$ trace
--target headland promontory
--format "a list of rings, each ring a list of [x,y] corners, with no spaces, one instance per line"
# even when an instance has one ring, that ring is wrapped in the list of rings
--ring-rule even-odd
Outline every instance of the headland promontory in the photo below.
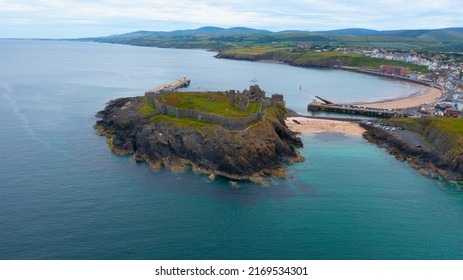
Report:
[[[96,115],[101,118],[95,125],[98,134],[108,136],[108,145],[113,152],[119,155],[131,155],[134,160],[147,162],[154,171],[164,166],[174,170],[192,169],[205,174],[211,174],[211,178],[223,176],[232,180],[247,180],[266,185],[266,174],[285,178],[286,164],[304,160],[295,147],[302,147],[302,141],[286,125],[284,121],[286,111],[283,96],[278,94],[266,98],[265,93],[256,85],[242,92],[232,90],[225,92],[180,92],[164,87],[147,91],[144,96],[121,98],[109,102],[104,110]]]

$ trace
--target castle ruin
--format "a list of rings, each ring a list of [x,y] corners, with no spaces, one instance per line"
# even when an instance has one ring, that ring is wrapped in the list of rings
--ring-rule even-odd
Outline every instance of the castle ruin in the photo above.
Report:
[[[232,107],[236,106],[239,111],[247,111],[250,102],[261,104],[260,111],[240,119],[228,118],[213,114],[191,109],[179,109],[159,102],[159,99],[164,92],[160,91],[146,91],[145,96],[148,104],[154,105],[158,114],[170,114],[179,117],[191,117],[197,119],[219,124],[228,129],[238,130],[245,129],[248,123],[254,121],[264,119],[264,113],[263,109],[267,107],[279,107],[285,104],[282,94],[273,94],[271,98],[265,98],[265,92],[257,85],[252,85],[249,90],[245,89],[242,93],[231,90],[224,93],[229,96],[229,106]]]

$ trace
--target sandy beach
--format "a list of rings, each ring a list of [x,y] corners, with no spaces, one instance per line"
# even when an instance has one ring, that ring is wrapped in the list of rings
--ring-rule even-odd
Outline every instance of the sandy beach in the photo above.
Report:
[[[341,121],[335,120],[319,119],[300,117],[290,117],[286,119],[286,123],[290,130],[295,132],[308,133],[333,132],[337,132],[341,133],[350,134],[361,135],[365,130],[355,122]]]
[[[427,87],[427,90],[422,93],[411,95],[407,97],[399,98],[395,99],[376,102],[356,104],[359,106],[373,108],[388,109],[402,109],[420,106],[424,104],[430,104],[436,102],[442,95],[442,91],[436,88],[432,87]]]

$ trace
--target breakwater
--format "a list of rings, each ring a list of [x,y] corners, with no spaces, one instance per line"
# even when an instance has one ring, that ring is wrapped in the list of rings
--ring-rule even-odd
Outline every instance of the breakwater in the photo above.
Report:
[[[190,85],[191,81],[187,77],[183,77],[179,79],[168,84],[165,84],[154,88],[147,91],[146,93],[163,93],[172,92],[177,90],[181,88],[187,87]]]
[[[321,111],[338,113],[345,114],[361,115],[365,116],[383,118],[390,118],[396,115],[396,112],[389,111],[385,110],[369,108],[364,108],[356,106],[338,105],[329,105],[310,103],[307,108],[310,111]]]

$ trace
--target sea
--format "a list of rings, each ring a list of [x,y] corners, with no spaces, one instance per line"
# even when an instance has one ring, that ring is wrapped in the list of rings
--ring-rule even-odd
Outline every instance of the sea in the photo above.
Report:
[[[106,138],[97,136],[92,127],[96,120],[95,113],[103,109],[108,101],[115,98],[141,95],[149,89],[187,75],[192,82],[188,90],[242,90],[257,82],[267,94],[284,93],[287,107],[306,115],[306,107],[315,94],[335,102],[372,101],[411,94],[419,90],[415,85],[368,75],[342,71],[299,68],[273,63],[236,61],[214,58],[215,53],[202,50],[179,50],[84,42],[19,40],[0,40],[0,259],[177,259],[315,259],[322,260],[351,259],[463,259],[463,193],[441,181],[423,177],[405,163],[398,161],[383,148],[369,143],[360,136],[337,133],[301,134],[304,146],[300,151],[307,161],[288,166],[288,180],[273,178],[267,187],[240,181],[237,187],[230,187],[226,179],[209,180],[207,176],[188,171],[172,172],[165,169],[154,172],[145,164],[112,154],[106,144]]]

